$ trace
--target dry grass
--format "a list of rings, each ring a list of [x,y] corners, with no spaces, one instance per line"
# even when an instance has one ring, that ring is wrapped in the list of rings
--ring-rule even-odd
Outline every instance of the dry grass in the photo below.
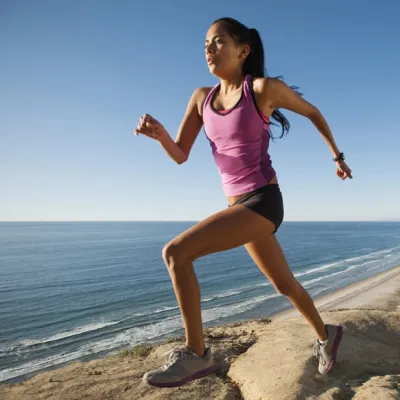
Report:
[[[130,349],[124,349],[120,351],[119,356],[123,357],[144,358],[148,356],[153,349],[153,346],[146,344],[142,344],[134,347]]]

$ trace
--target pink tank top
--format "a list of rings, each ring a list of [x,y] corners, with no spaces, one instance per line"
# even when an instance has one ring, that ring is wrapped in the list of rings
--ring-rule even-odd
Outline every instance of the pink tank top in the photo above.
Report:
[[[226,196],[237,196],[255,190],[267,184],[275,175],[268,152],[270,138],[269,129],[270,120],[257,109],[252,84],[252,75],[247,75],[243,84],[241,97],[236,105],[232,109],[221,111],[216,110],[213,106],[213,100],[219,89],[219,84],[213,87],[209,93],[203,105],[203,115],[204,131],[210,143],[215,161],[221,176],[223,190]]]

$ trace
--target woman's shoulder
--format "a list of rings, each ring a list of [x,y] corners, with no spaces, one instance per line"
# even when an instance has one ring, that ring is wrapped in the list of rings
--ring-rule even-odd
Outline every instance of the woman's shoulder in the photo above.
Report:
[[[196,89],[195,88],[194,94],[198,99],[203,100],[205,99],[213,88],[214,87],[200,87]]]
[[[256,77],[254,78],[253,79],[253,88],[254,92],[260,94],[266,91],[268,87],[269,86],[273,85],[273,78],[265,77]]]
[[[193,95],[194,98],[196,102],[199,115],[202,116],[202,112],[204,103],[206,99],[213,87],[200,87],[196,89],[195,88]]]
[[[279,77],[274,78],[268,77],[257,77],[253,79],[253,89],[255,93],[260,94],[266,94],[269,92],[278,91],[287,86]]]

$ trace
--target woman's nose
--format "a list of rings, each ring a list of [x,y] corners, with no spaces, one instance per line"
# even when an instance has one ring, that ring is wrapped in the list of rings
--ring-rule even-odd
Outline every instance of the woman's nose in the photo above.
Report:
[[[212,44],[210,44],[206,46],[205,51],[206,49],[206,54],[212,54],[214,52],[214,48],[213,48]]]

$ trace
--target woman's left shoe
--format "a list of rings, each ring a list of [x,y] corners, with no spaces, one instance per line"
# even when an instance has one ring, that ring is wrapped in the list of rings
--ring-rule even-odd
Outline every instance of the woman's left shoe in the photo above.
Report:
[[[325,325],[328,336],[327,342],[321,343],[317,340],[313,348],[313,354],[316,358],[318,362],[318,371],[322,374],[326,374],[330,372],[333,368],[337,358],[337,353],[339,345],[342,339],[343,333],[343,327],[340,325]]]

